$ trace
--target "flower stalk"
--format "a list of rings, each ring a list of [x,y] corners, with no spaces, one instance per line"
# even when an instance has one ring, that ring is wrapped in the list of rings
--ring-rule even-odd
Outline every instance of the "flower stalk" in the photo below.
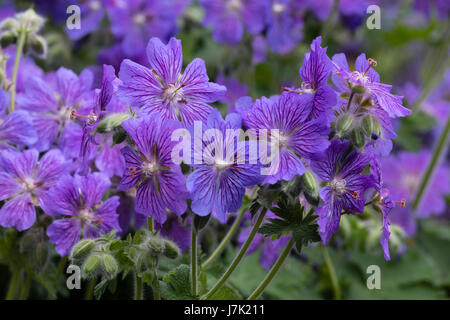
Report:
[[[12,79],[11,93],[10,104],[10,112],[13,112],[15,107],[15,96],[17,77],[18,73],[18,69],[20,62],[24,45],[27,32],[27,27],[25,26],[26,27],[20,28],[18,41],[17,45],[14,65]]]
[[[326,246],[323,246],[323,256],[329,273],[332,286],[335,300],[341,300],[341,293],[339,284],[333,264],[333,263],[329,255],[328,250]]]
[[[211,298],[225,283],[232,274],[239,264],[247,251],[257,232],[263,221],[268,209],[264,207],[259,215],[257,220],[252,228],[250,233],[248,237],[241,248],[239,252],[225,272],[212,288],[202,297],[202,300]]]
[[[198,263],[197,250],[197,232],[196,232],[194,224],[192,222],[191,241],[191,283],[192,287],[191,288],[192,294],[195,298],[198,294],[197,289],[197,267]]]
[[[266,276],[253,292],[247,299],[250,300],[254,300],[258,298],[264,291],[271,282],[288,256],[291,251],[293,247],[295,242],[293,237],[291,237],[288,243]]]

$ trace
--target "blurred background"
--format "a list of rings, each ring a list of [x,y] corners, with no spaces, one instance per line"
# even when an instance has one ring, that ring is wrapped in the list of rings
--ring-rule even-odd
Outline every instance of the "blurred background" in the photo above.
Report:
[[[329,56],[344,52],[352,65],[361,52],[376,60],[382,82],[393,86],[393,93],[404,96],[403,104],[414,111],[411,116],[394,120],[398,136],[393,142],[393,151],[382,163],[386,184],[393,190],[392,198],[398,201],[406,199],[406,207],[395,206],[392,213],[391,261],[385,262],[378,242],[380,234],[376,221],[368,217],[343,216],[340,230],[328,247],[329,257],[324,257],[318,247],[308,247],[299,255],[292,255],[262,297],[269,299],[448,299],[450,295],[450,156],[448,150],[440,157],[420,205],[414,209],[414,202],[420,182],[431,160],[433,149],[448,126],[450,110],[450,1],[440,0],[371,1],[331,0],[268,0],[262,11],[256,5],[251,19],[261,19],[261,27],[256,28],[245,19],[237,19],[226,15],[227,10],[238,10],[240,1],[232,0],[230,5],[222,8],[213,0],[194,1],[186,0],[131,1],[119,0],[51,0],[31,1],[1,1],[0,20],[31,7],[46,18],[45,28],[40,32],[48,44],[45,57],[28,57],[22,60],[19,71],[19,91],[28,72],[51,72],[62,66],[79,73],[87,67],[96,73],[97,85],[101,78],[101,64],[111,64],[118,72],[122,59],[127,58],[146,65],[145,47],[150,37],[156,36],[166,41],[173,35],[182,40],[185,65],[196,57],[204,58],[210,79],[227,86],[227,95],[215,106],[225,113],[233,108],[237,98],[247,95],[254,98],[279,94],[282,86],[299,86],[300,80],[298,71],[313,39],[320,35]],[[263,256],[271,244],[260,240],[260,247],[247,257],[230,282],[243,296],[247,296],[265,275]],[[56,253],[50,250],[51,263],[32,286],[30,298],[83,298],[84,292],[67,291],[60,281]],[[10,277],[8,266],[14,257],[9,250],[18,232],[0,230],[0,293],[6,292]],[[227,226],[211,223],[203,234],[201,239],[205,257],[226,232]],[[369,265],[378,265],[381,271],[381,290],[369,290],[366,285]],[[73,12],[67,9],[76,4],[81,10],[81,29],[68,30],[66,22]],[[239,242],[237,237],[220,262],[211,272],[218,275],[232,258]],[[105,294],[104,298],[126,296],[133,286],[130,279],[124,279],[119,294]],[[326,266],[325,258],[333,260],[336,275],[336,282]],[[162,261],[161,270],[166,271],[172,269],[171,261]],[[370,5],[376,5],[379,11],[366,12]],[[6,69],[11,71],[13,59],[8,59]],[[379,29],[371,24],[379,16]],[[40,256],[37,250],[34,259],[38,262]],[[4,51],[13,55],[14,49]]]

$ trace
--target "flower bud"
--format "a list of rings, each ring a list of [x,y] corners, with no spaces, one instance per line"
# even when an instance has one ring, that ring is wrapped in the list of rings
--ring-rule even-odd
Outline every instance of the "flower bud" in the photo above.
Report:
[[[6,48],[10,45],[15,43],[17,40],[16,34],[14,32],[10,31],[5,31],[7,32],[3,32],[0,37],[0,44],[2,48]]]
[[[89,275],[97,270],[98,267],[100,263],[101,259],[99,255],[93,255],[89,257],[83,266],[83,272],[85,275]]]
[[[373,132],[377,135],[380,135],[381,129],[379,122],[377,118],[371,115],[367,115],[362,119],[361,123],[361,127],[364,133],[367,137],[371,137]]]
[[[164,249],[163,254],[167,257],[171,259],[177,259],[180,255],[180,250],[178,246],[172,241],[168,240],[164,240]]]
[[[337,131],[340,137],[341,136],[342,136],[351,129],[353,125],[354,117],[350,114],[346,114],[344,115],[338,119],[337,124]]]
[[[316,196],[318,195],[318,183],[315,176],[314,175],[310,170],[306,170],[303,175],[302,178],[303,184],[305,188],[311,195]]]
[[[118,264],[116,260],[113,256],[109,254],[106,254],[102,256],[102,266],[107,275],[111,278],[113,278],[117,275],[119,268]]]
[[[159,254],[163,253],[164,247],[164,240],[156,237],[150,237],[149,241],[148,242],[148,247],[150,250],[152,255],[156,256],[157,255],[161,255]]]
[[[35,55],[36,55],[40,57],[45,57],[45,56],[47,52],[47,44],[46,39],[41,36],[37,35],[33,34],[35,35],[31,35],[29,40],[30,42],[31,49]]]
[[[27,32],[37,32],[42,27],[45,22],[44,18],[36,14],[36,12],[31,8],[23,12],[16,14],[16,18],[19,22],[21,26],[26,26],[27,30]]]
[[[130,118],[132,116],[126,113],[116,113],[108,116],[103,119],[98,125],[96,130],[100,133],[103,133],[111,131],[122,124],[122,122]]]
[[[0,23],[0,31],[5,32],[12,32],[16,34],[19,27],[20,27],[19,22],[14,18],[10,17],[5,19]]]
[[[353,143],[356,147],[360,148],[364,147],[365,143],[365,138],[363,133],[361,129],[359,128],[355,128],[353,131],[352,136],[352,141]]]
[[[72,259],[82,259],[86,257],[91,253],[95,246],[95,242],[91,239],[84,239],[77,243],[73,248],[71,254]]]
[[[37,244],[34,253],[33,265],[36,270],[39,271],[44,270],[46,267],[50,257],[50,252],[48,247],[48,243],[47,243],[43,241]]]

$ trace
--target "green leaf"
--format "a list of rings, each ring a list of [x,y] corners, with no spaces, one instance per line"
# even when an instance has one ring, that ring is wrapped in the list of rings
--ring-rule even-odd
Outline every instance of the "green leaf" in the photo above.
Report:
[[[317,216],[313,214],[313,210],[309,210],[308,214],[304,215],[304,209],[301,205],[298,200],[294,201],[289,200],[287,196],[281,193],[278,205],[270,210],[282,219],[268,219],[269,222],[265,224],[257,231],[267,237],[277,239],[284,235],[292,233],[294,238],[297,250],[301,252],[301,248],[311,242],[316,242],[320,241],[320,236],[318,230],[318,226],[316,222]]]
[[[190,268],[188,265],[182,264],[172,271],[171,271],[164,276],[162,281],[160,281],[160,290],[162,298],[169,300],[188,300],[197,299],[197,297],[193,297],[191,293],[190,274]]]
[[[238,291],[227,285],[223,285],[210,299],[213,300],[241,300],[242,296],[238,293]]]

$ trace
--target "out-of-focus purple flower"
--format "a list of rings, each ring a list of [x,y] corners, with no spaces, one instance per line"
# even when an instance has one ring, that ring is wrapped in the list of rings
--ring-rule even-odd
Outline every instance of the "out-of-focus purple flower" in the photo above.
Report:
[[[268,27],[267,34],[267,41],[272,50],[277,53],[285,54],[292,50],[295,45],[301,41],[302,35],[303,21],[301,17],[301,13],[298,9],[294,0],[269,0],[266,9],[267,23]]]
[[[440,127],[444,126],[447,120],[450,115],[450,97],[448,93],[448,89],[450,85],[450,69],[445,72],[442,80],[439,85],[435,88],[428,98],[421,104],[422,110],[433,116],[438,122]]]
[[[339,228],[341,212],[343,210],[354,212],[363,213],[365,203],[364,194],[365,190],[374,185],[372,175],[362,175],[362,170],[369,162],[369,157],[354,150],[348,153],[350,147],[349,143],[345,141],[333,140],[330,146],[324,154],[319,156],[311,162],[311,168],[327,185],[321,188],[319,194],[324,203],[317,208],[319,230],[324,244]]]
[[[339,92],[345,92],[349,94],[353,88],[360,87],[365,89],[365,95],[372,99],[375,104],[377,104],[393,118],[398,117],[402,117],[410,114],[412,111],[402,106],[402,97],[390,93],[392,86],[381,83],[379,75],[372,67],[376,65],[375,61],[371,59],[366,59],[365,54],[361,54],[356,60],[355,65],[355,71],[350,71],[345,55],[346,54],[341,53],[333,56],[334,72],[332,79]]]
[[[6,201],[0,210],[0,225],[4,227],[14,227],[20,231],[26,230],[34,224],[36,217],[35,206],[43,206],[47,192],[58,180],[64,172],[66,167],[64,158],[59,150],[53,150],[49,151],[39,160],[39,153],[35,148],[18,153],[5,150],[0,152],[0,200]]]
[[[37,139],[37,134],[33,127],[31,118],[27,112],[18,110],[6,115],[7,107],[8,109],[9,99],[6,93],[3,89],[0,89],[0,152],[4,149],[12,149],[12,145],[23,146],[29,146],[34,144]]]
[[[201,0],[199,1],[205,10],[205,16],[203,24],[207,26],[212,26],[213,39],[217,42],[224,43],[237,44],[241,39],[244,33],[244,26],[250,34],[256,34],[263,30],[265,23],[265,1],[257,0]]]
[[[321,21],[325,21],[328,18],[332,8],[334,0],[322,0],[318,1],[314,0],[304,0],[302,1],[297,1],[299,5],[300,6],[305,9],[309,10],[315,14]]]
[[[431,153],[425,150],[418,153],[400,152],[397,156],[393,156],[383,159],[382,168],[386,185],[390,189],[391,199],[399,200],[405,199],[407,204],[413,202],[419,186],[423,174],[430,160]],[[450,192],[450,186],[448,182],[450,179],[450,173],[447,166],[441,165],[436,170],[429,184],[429,188],[425,192],[419,205],[416,211],[417,217],[424,218],[428,217],[433,214],[439,215],[445,211],[446,205],[444,197]],[[407,221],[403,222],[398,220],[398,218],[405,217],[412,217],[413,215],[410,206],[406,205],[406,208],[395,208],[392,213],[392,222],[397,223],[398,221],[401,226],[407,225],[409,230],[405,230],[409,236],[415,231],[414,223]]]
[[[283,236],[278,239],[274,240],[269,238],[265,238],[264,235],[258,233],[254,238],[249,247],[246,253],[246,255],[252,254],[262,246],[262,250],[259,258],[259,262],[262,268],[267,270],[271,267],[278,257],[281,249],[285,247],[285,246],[289,240],[289,236]],[[239,244],[242,245],[248,237],[251,230],[251,226],[242,230],[239,235],[238,240]],[[271,211],[267,211],[266,218],[270,218],[274,219],[278,218]],[[246,216],[249,216],[248,212]]]
[[[271,143],[275,142],[279,146],[278,151],[272,150],[272,166],[278,167],[276,171],[266,177],[264,183],[275,183],[280,180],[290,181],[294,176],[303,174],[305,170],[305,160],[310,159],[313,154],[324,151],[329,145],[328,138],[329,128],[326,121],[322,118],[310,119],[310,96],[284,93],[282,95],[270,98],[263,97],[255,101],[251,107],[247,110],[239,109],[243,115],[244,124],[248,129],[262,130],[267,129],[269,133]],[[273,129],[279,130],[279,134],[277,138]],[[259,139],[265,139],[260,134]]]
[[[129,57],[144,55],[145,51],[145,44],[149,41],[150,37],[157,37],[166,41],[171,36],[175,35],[177,28],[177,19],[183,12],[186,6],[189,4],[190,0],[172,0],[168,1],[152,0],[134,0],[132,1],[121,1],[110,9],[109,12],[111,23],[111,32],[119,39],[121,39],[121,47],[126,56]]]
[[[16,87],[16,92],[20,93],[25,90],[25,82],[29,79],[30,75],[41,77],[45,74],[44,73],[41,68],[36,65],[32,58],[24,57],[20,61],[17,74]],[[12,58],[16,48],[12,46],[12,48],[10,57],[7,62],[6,67],[7,75],[11,80],[13,72],[15,59]]]
[[[414,8],[424,14],[426,18],[430,18],[430,12],[435,11],[438,15],[438,19],[443,20],[448,19],[448,17],[450,13],[450,4],[448,1],[444,0],[436,0],[432,1],[428,0],[415,0],[414,4]]]
[[[221,73],[216,80],[218,84],[225,86],[227,90],[225,94],[219,101],[223,103],[228,105],[228,113],[233,113],[235,109],[235,104],[237,100],[241,97],[246,95],[248,91],[247,85],[241,83],[235,79],[230,77],[226,77]]]
[[[199,154],[203,153],[203,160],[201,164],[194,164],[195,171],[188,176],[187,181],[187,188],[190,194],[192,201],[191,207],[194,212],[201,216],[205,216],[211,213],[223,223],[226,221],[226,215],[231,212],[234,212],[240,208],[242,200],[246,187],[250,187],[262,181],[262,177],[260,171],[261,166],[253,163],[249,157],[249,153],[245,142],[238,142],[235,148],[235,138],[227,134],[227,130],[239,130],[241,127],[241,119],[238,114],[229,114],[224,121],[218,111],[214,110],[208,118],[206,124],[201,127],[206,132],[213,131],[210,129],[216,129],[216,134],[208,139],[214,141],[203,141],[201,146],[194,144],[194,153]],[[230,150],[234,151],[230,155]]]
[[[186,68],[183,74],[181,74],[182,60],[182,52],[181,41],[172,37],[166,46],[157,38],[152,38],[147,47],[147,53],[150,65],[150,69],[128,60],[122,62],[119,76],[123,83],[119,86],[117,94],[122,99],[133,106],[143,106],[140,111],[145,115],[157,114],[164,119],[177,119],[185,125],[190,125],[196,120],[205,120],[213,108],[207,104],[216,101],[222,97],[226,91],[225,87],[209,81],[204,61],[198,58],[194,59]]]
[[[99,173],[94,173],[86,176],[63,177],[60,181],[49,193],[43,208],[46,214],[54,217],[61,216],[65,216],[61,219],[54,220],[47,230],[50,242],[56,245],[56,251],[62,256],[69,254],[73,246],[82,238],[97,238],[100,234],[105,233],[105,234],[114,229],[120,231],[116,210],[119,205],[119,196],[114,196],[103,201],[103,196],[109,188],[111,184],[108,178]]]
[[[137,152],[129,147],[122,148],[122,152],[127,166],[118,189],[125,190],[132,188],[138,184],[136,198],[136,211],[146,216],[152,216],[156,222],[163,224],[166,219],[166,208],[178,215],[183,214],[187,208],[186,200],[187,192],[185,186],[185,179],[179,166],[174,164],[171,157],[171,153],[176,143],[171,140],[172,132],[181,127],[177,121],[169,120],[163,120],[159,117],[148,117],[139,119],[132,118],[123,122],[123,127],[136,144]]]
[[[16,101],[19,108],[28,111],[32,117],[33,125],[39,136],[37,142],[32,146],[39,151],[44,151],[49,149],[53,143],[65,135],[65,131],[69,124],[73,124],[72,120],[72,116],[74,112],[85,115],[86,111],[82,109],[86,107],[85,102],[87,99],[93,79],[92,72],[85,70],[78,76],[70,70],[61,67],[56,73],[55,79],[55,83],[50,83],[42,78],[38,77],[31,77],[26,83],[24,92],[18,96]],[[78,157],[79,146],[73,150],[72,145],[68,148],[64,148],[64,153],[71,157]],[[81,138],[77,141],[81,142]]]
[[[317,118],[324,115],[330,122],[333,114],[333,108],[336,104],[337,100],[335,91],[326,84],[332,72],[332,63],[326,53],[326,48],[321,48],[321,37],[317,37],[311,44],[311,52],[305,53],[305,59],[302,66],[299,71],[301,77],[303,81],[301,88],[295,89],[283,88],[283,90],[288,92],[288,94],[297,94],[310,95],[310,110],[312,118]]]

